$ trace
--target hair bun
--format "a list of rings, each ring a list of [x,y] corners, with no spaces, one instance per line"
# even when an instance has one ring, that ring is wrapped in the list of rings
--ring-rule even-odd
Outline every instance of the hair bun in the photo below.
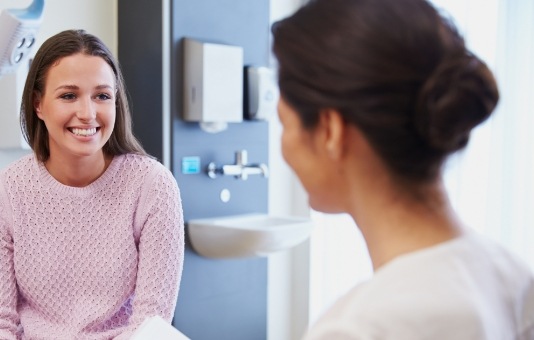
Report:
[[[498,101],[499,96],[496,82],[491,72],[485,64],[475,56],[470,54],[461,54],[463,55],[445,58],[423,85],[418,95],[415,116],[415,126],[419,133],[428,143],[430,147],[449,153],[459,150],[467,144],[471,130],[490,116]]]

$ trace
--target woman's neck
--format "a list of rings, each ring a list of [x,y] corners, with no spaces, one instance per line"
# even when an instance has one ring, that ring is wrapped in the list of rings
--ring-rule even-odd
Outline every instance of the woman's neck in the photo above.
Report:
[[[59,182],[65,185],[73,187],[84,187],[90,184],[99,178],[107,169],[113,158],[112,156],[107,156],[102,153],[93,157],[81,157],[74,159],[68,159],[64,157],[57,156],[55,157],[51,156],[44,164],[49,173],[53,177]]]
[[[439,244],[457,237],[464,233],[464,229],[451,206],[442,183],[439,181],[423,188],[422,196],[416,199],[412,196],[401,193],[390,186],[385,186],[368,191],[366,195],[360,195],[361,199],[356,201],[350,213],[358,225],[366,241],[371,259],[375,270],[387,263],[398,256]]]

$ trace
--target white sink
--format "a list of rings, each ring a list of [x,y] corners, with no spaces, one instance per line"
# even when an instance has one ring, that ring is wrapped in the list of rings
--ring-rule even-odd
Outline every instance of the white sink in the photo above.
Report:
[[[266,256],[274,252],[285,250],[300,244],[308,238],[313,228],[312,220],[306,218],[273,216],[265,214],[247,214],[203,219],[193,219],[188,222],[188,229],[191,243],[195,251],[203,256],[213,258],[229,258],[259,256]]]

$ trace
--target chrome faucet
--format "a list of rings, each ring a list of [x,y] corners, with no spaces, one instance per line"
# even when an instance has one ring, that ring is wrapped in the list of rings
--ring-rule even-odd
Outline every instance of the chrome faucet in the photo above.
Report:
[[[262,163],[258,164],[248,164],[248,155],[246,150],[240,150],[235,153],[235,164],[218,166],[213,162],[209,163],[207,169],[207,173],[209,177],[213,179],[220,175],[227,176],[233,176],[238,179],[246,180],[249,175],[261,175],[264,177],[268,177],[268,166]]]

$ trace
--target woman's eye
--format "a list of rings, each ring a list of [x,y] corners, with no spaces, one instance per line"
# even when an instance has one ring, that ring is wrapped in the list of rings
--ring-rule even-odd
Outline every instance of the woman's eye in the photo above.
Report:
[[[101,93],[96,96],[97,99],[102,100],[108,100],[112,99],[112,96],[106,93]]]
[[[71,93],[66,93],[64,94],[63,94],[59,97],[62,99],[68,100],[72,100],[76,98],[75,94]]]

